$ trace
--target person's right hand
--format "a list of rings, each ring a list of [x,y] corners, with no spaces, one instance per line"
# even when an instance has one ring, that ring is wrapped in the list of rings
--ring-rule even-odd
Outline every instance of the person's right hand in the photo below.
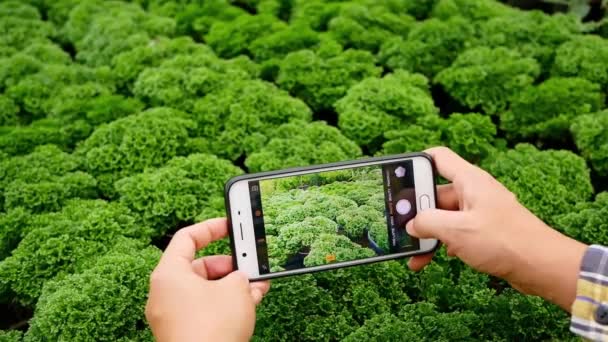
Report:
[[[436,238],[446,245],[448,255],[457,257],[475,269],[505,279],[515,288],[525,293],[542,296],[569,311],[576,292],[576,283],[580,265],[586,246],[559,233],[548,226],[518,202],[516,196],[485,171],[469,163],[447,148],[437,147],[424,151],[433,156],[438,172],[452,184],[438,186],[438,209],[431,209],[420,212],[406,227],[409,234],[419,238]],[[420,270],[431,261],[432,255],[423,255],[410,258],[409,267],[414,270]]]

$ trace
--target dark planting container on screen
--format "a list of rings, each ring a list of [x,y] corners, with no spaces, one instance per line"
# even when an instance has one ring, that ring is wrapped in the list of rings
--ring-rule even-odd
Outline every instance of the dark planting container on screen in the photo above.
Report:
[[[304,260],[308,255],[310,252],[310,248],[311,247],[308,246],[301,248],[298,252],[292,255],[282,267],[286,270],[292,269],[296,269],[304,267]]]
[[[373,238],[369,230],[366,230],[366,234],[369,242],[369,247],[374,250],[375,253],[380,256],[385,254],[385,252],[376,242]]]

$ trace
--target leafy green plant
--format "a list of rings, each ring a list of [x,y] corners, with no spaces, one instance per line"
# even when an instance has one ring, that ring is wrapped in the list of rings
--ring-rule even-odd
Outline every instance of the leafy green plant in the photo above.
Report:
[[[517,195],[519,201],[526,206],[534,213],[549,224],[555,223],[556,215],[573,211],[577,203],[587,201],[593,193],[588,167],[582,158],[569,151],[557,150],[540,151],[530,144],[519,144],[514,149],[490,155],[481,163],[484,168]]]
[[[501,115],[501,128],[514,138],[526,138],[537,137],[543,139],[558,139],[564,134],[568,132],[571,120],[580,115],[595,112],[603,107],[605,97],[601,90],[599,85],[582,78],[563,78],[553,77],[536,86],[532,85],[527,87],[512,97],[510,109]]]
[[[452,113],[449,118],[427,117],[415,125],[411,125],[398,130],[388,130],[384,135],[386,140],[379,154],[394,154],[420,151],[434,146],[443,145],[448,146],[464,158],[476,163],[485,157],[495,149],[497,130],[489,116],[477,113]]]
[[[400,126],[404,127],[408,124],[414,123],[426,116],[432,116],[437,114],[438,110],[435,106],[429,91],[428,80],[422,75],[399,71],[389,74],[382,78],[368,78],[353,86],[344,97],[335,103],[336,109],[339,115],[338,125],[345,135],[359,144],[373,151],[377,149],[382,138],[383,132]]]
[[[608,226],[607,213],[608,193],[604,192],[598,194],[593,202],[582,202],[576,205],[575,209],[571,212],[565,213],[557,217],[557,227],[564,232],[576,239],[591,244],[600,244],[604,245],[608,243],[608,239],[604,233]]]
[[[347,48],[353,48],[377,52],[380,46],[385,39],[390,36],[406,36],[414,22],[413,18],[405,14],[401,14],[407,5],[403,4],[392,3],[393,6],[386,6],[382,3],[375,6],[371,5],[374,2],[368,2],[368,4],[362,4],[352,3],[341,6],[338,16],[331,19],[328,24],[328,31],[333,38],[343,46]]]
[[[288,167],[327,163],[357,158],[362,155],[361,149],[357,144],[343,136],[339,129],[318,121],[310,123],[295,120],[279,127],[268,135],[270,139],[266,145],[258,151],[251,153],[244,162],[250,172],[276,170]]]
[[[25,305],[33,306],[40,295],[45,282],[59,276],[78,272],[85,269],[90,260],[110,250],[113,244],[117,243],[116,239],[121,236],[136,239],[143,243],[149,243],[152,231],[146,227],[125,207],[116,203],[109,203],[99,200],[72,200],[60,212],[44,214],[31,220],[29,227],[24,227],[23,238],[9,257],[0,262],[0,297],[12,292],[15,299]]]
[[[36,309],[35,318],[31,321],[29,329],[25,335],[24,341],[35,341],[48,338],[56,340],[65,339],[75,340],[92,338],[105,341],[126,339],[135,340],[148,340],[152,338],[150,330],[143,323],[143,316],[148,290],[147,279],[160,258],[160,251],[152,246],[144,248],[135,241],[123,240],[105,255],[99,258],[82,272],[48,282],[44,287]],[[55,328],[59,326],[64,327],[61,331]]]
[[[304,265],[308,267],[327,264],[333,262],[340,262],[353,260],[370,257],[375,254],[369,249],[354,245],[352,241],[345,236],[332,234],[322,234],[312,243],[310,252],[304,260]],[[327,258],[328,255],[333,255],[332,259]]]
[[[375,66],[373,55],[366,51],[355,50],[351,49],[332,57],[324,58],[311,50],[303,50],[288,54],[280,64],[278,76],[276,81],[279,86],[304,101],[315,111],[331,109],[335,102],[344,95],[351,86],[367,77],[378,76],[381,71],[379,67]]]
[[[74,148],[76,144],[90,135],[92,130],[91,125],[81,120],[77,120],[68,123],[59,119],[48,118],[34,121],[30,125],[22,126],[12,126],[0,127],[2,134],[0,137],[0,147],[4,153],[11,155],[23,155],[33,152],[38,146],[50,144],[58,146],[63,150],[70,150]]]
[[[598,84],[604,88],[608,88],[608,71],[604,69],[605,61],[608,61],[608,42],[604,41],[601,37],[593,35],[586,35],[566,42],[557,48],[552,73],[558,76],[562,76],[581,77]]]
[[[484,46],[463,51],[456,59],[451,66],[443,70],[435,76],[435,81],[443,86],[449,94],[465,106],[472,109],[480,107],[488,114],[500,113],[506,109],[510,98],[532,84],[541,71],[535,59],[522,57],[519,53],[503,48],[490,49]]]
[[[208,52],[203,52],[199,54],[178,55],[161,63],[158,67],[146,68],[140,73],[133,85],[133,93],[139,98],[146,102],[156,106],[166,106],[192,112],[195,101],[212,92],[218,91],[226,87],[230,82],[223,76],[228,73],[234,80],[251,78],[247,71],[220,60]]]
[[[575,142],[583,157],[590,161],[595,171],[602,175],[608,175],[608,111],[604,111],[590,114],[582,115],[573,120],[571,131],[574,137]]]
[[[433,18],[417,23],[408,34],[406,39],[397,36],[387,39],[383,44],[379,53],[380,61],[392,70],[402,69],[414,72],[419,72],[431,78],[444,68],[448,67],[456,58],[461,51],[467,47],[469,40],[473,37],[474,29],[469,21],[459,17],[454,17],[444,21]]]
[[[95,82],[113,89],[113,81],[109,68],[90,68],[76,64],[72,65],[58,64],[44,64],[35,72],[29,72],[36,69],[28,69],[28,73],[19,75],[19,79],[14,79],[10,81],[14,83],[6,89],[5,94],[9,96],[24,112],[28,113],[31,119],[42,119],[55,103],[53,98],[65,87],[71,85],[89,82]]]
[[[180,37],[172,39],[164,37],[159,37],[155,39],[151,39],[148,43],[120,53],[113,57],[111,63],[113,73],[120,87],[132,90],[133,84],[143,70],[160,66],[164,61],[178,55],[197,56],[204,57],[202,55],[213,56],[213,52],[208,46],[200,44],[196,44],[192,38],[188,37]],[[206,61],[211,58],[205,58]]]
[[[96,177],[100,183],[100,189],[107,195],[114,196],[113,182],[121,178],[142,171],[148,167],[160,166],[169,160],[176,156],[187,154],[191,149],[190,140],[197,125],[183,113],[173,109],[160,107],[147,110],[138,114],[119,119],[108,124],[99,126],[88,139],[78,146],[76,154],[84,159],[84,168]]]
[[[498,1],[470,0],[439,0],[430,15],[443,20],[457,16],[461,16],[475,22],[482,22],[492,18],[504,16],[514,16],[521,15],[521,11],[518,10]]]
[[[504,47],[519,52],[522,56],[536,59],[539,63],[544,74],[548,73],[551,68],[556,54],[556,50],[561,44],[569,41],[584,29],[575,17],[558,13],[549,16],[540,11],[534,10],[519,13],[515,15],[506,15],[493,17],[480,24],[478,40],[476,44],[491,47]]]
[[[7,342],[21,342],[23,338],[23,332],[18,330],[10,330],[4,331],[0,330],[0,341]]]
[[[54,145],[38,146],[33,152],[27,155],[14,157],[0,162],[3,171],[0,175],[0,191],[3,195],[1,202],[6,210],[20,208],[34,212],[57,211],[71,198],[97,198],[97,181],[91,175],[77,170],[82,167],[83,160],[64,152]]]
[[[282,124],[295,120],[310,121],[312,116],[310,109],[301,101],[291,97],[284,91],[279,89],[272,84],[258,80],[253,81],[236,81],[229,87],[220,89],[212,95],[195,102],[193,112],[193,116],[198,123],[199,135],[217,143],[209,146],[209,151],[230,160],[234,160],[245,154],[260,150],[268,141],[268,135]]]
[[[25,233],[24,227],[28,226],[31,214],[30,212],[22,208],[17,208],[0,214],[0,261],[9,256],[11,252],[19,243]]]
[[[372,207],[363,205],[356,208],[352,208],[344,211],[343,213],[336,217],[336,221],[342,226],[343,226],[347,236],[354,238],[359,238],[373,223],[385,223],[385,219],[382,215],[382,212],[377,211]]]
[[[70,18],[65,24],[67,38],[74,44],[77,50],[76,59],[90,66],[108,65],[115,56],[125,51],[148,43],[150,39],[159,36],[170,36],[174,34],[176,24],[174,19],[154,15],[146,12],[137,3],[114,2],[109,7],[95,1],[88,1],[78,5],[70,14]]]
[[[192,154],[187,157],[177,157],[171,160],[164,166],[158,169],[149,169],[145,172],[121,179],[115,183],[115,188],[121,202],[139,216],[145,225],[154,228],[156,236],[162,236],[169,230],[185,223],[193,222],[195,217],[205,209],[211,209],[221,216],[224,209],[222,198],[224,184],[230,177],[243,173],[240,169],[228,161],[206,154]],[[220,198],[219,204],[214,198]]]
[[[265,35],[269,35],[282,29],[285,27],[285,23],[270,15],[261,15],[253,16],[248,14],[244,14],[229,22],[218,21],[211,26],[206,38],[209,45],[222,57],[228,58],[237,56],[246,53],[251,53],[248,47],[254,40],[259,39]]]

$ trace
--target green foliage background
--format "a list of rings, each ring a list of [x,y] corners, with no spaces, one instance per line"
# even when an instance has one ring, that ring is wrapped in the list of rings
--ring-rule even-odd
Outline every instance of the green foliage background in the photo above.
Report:
[[[151,341],[143,313],[149,275],[173,231],[194,222],[224,214],[222,183],[232,176],[248,172],[418,150],[444,144],[495,175],[519,197],[520,201],[553,227],[587,243],[608,243],[608,119],[606,100],[608,85],[608,40],[603,25],[587,25],[570,15],[518,10],[493,0],[150,0],[119,1],[87,0],[0,0],[0,341]],[[430,266],[418,274],[408,270],[403,260],[277,280],[258,311],[255,341],[310,341],[491,340],[495,341],[570,340],[567,314],[540,299],[521,295],[501,281],[473,271],[441,250]],[[345,202],[325,207],[336,217],[357,219]],[[225,239],[198,254],[229,253]],[[305,222],[319,229],[333,228],[328,221],[316,219]],[[284,219],[293,221],[299,213],[292,212]]]

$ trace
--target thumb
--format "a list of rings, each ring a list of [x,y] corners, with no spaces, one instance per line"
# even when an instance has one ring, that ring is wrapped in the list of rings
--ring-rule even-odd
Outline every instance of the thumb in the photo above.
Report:
[[[417,214],[413,220],[409,221],[406,227],[408,234],[418,238],[432,238],[437,239],[447,244],[449,244],[455,228],[457,228],[462,224],[464,217],[463,213],[458,211],[453,211],[438,209],[427,209]]]

